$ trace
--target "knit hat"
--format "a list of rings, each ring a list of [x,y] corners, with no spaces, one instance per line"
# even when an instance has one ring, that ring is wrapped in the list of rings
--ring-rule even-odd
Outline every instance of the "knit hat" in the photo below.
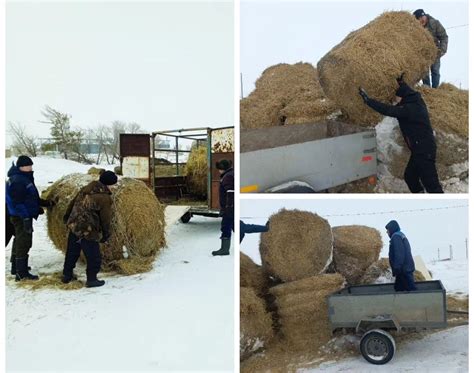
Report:
[[[416,19],[420,19],[422,16],[426,15],[423,9],[418,9],[412,14],[414,15]]]
[[[33,165],[33,162],[31,158],[27,156],[23,155],[22,155],[17,158],[16,166],[19,167],[29,166]]]
[[[412,93],[414,93],[413,89],[409,87],[406,83],[401,83],[399,87],[396,92],[396,96],[403,98],[407,96]]]
[[[118,179],[115,173],[111,171],[104,171],[100,176],[99,180],[102,184],[107,185],[113,185],[117,183]]]
[[[229,169],[232,165],[231,161],[225,159],[219,160],[221,161],[216,162],[216,167],[218,170],[222,170],[225,171]]]

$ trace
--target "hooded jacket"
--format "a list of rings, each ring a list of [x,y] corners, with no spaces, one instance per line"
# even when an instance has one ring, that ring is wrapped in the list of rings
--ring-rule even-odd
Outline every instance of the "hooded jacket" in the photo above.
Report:
[[[79,238],[98,242],[102,238],[108,238],[110,231],[110,227],[112,215],[112,202],[111,193],[106,186],[99,181],[93,181],[81,189],[76,198],[71,203],[64,217],[66,223],[71,232],[75,234]]]
[[[18,217],[25,219],[32,218],[36,219],[40,213],[41,209],[40,207],[41,201],[39,194],[34,182],[34,172],[22,172],[17,166],[13,165],[8,172],[9,179],[6,183],[6,202],[9,214]]]
[[[409,242],[405,235],[400,231],[400,227],[397,221],[391,220],[385,227],[388,231],[390,237],[389,260],[392,270],[393,276],[398,276],[405,273],[413,273],[415,269],[414,261],[412,256],[411,249]]]
[[[420,93],[415,91],[409,87],[406,83],[402,83],[398,92],[403,92],[403,97],[399,104],[395,105],[387,105],[369,97],[366,104],[376,111],[383,115],[393,117],[398,119],[401,132],[411,152],[415,154],[431,154],[436,152],[436,145],[427,107]]]

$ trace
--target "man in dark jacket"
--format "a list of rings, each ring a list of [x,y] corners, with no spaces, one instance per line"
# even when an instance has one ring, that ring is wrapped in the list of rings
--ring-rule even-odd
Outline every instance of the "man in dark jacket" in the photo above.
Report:
[[[64,217],[64,220],[69,230],[68,243],[64,265],[62,283],[70,283],[74,278],[73,271],[82,250],[87,260],[87,266],[86,270],[87,278],[86,287],[93,287],[103,286],[105,281],[96,279],[101,267],[101,256],[99,243],[107,244],[110,237],[110,227],[112,215],[112,199],[109,187],[117,183],[117,176],[111,171],[105,171],[101,175],[98,181],[93,181],[81,189],[77,196],[71,203]]]
[[[44,213],[43,207],[52,207],[53,203],[40,198],[39,194],[34,182],[33,162],[31,158],[22,155],[17,160],[16,165],[12,165],[8,173],[9,178],[6,184],[6,203],[11,222],[14,228],[14,237],[11,256],[11,273],[16,276],[16,281],[27,279],[30,280],[38,280],[39,277],[30,273],[28,264],[29,258],[29,251],[32,247],[33,229],[33,219],[37,219],[39,215]]]
[[[393,276],[395,276],[395,291],[410,291],[417,290],[414,280],[413,274],[415,270],[415,267],[411,252],[411,248],[408,240],[404,234],[400,231],[400,227],[396,220],[391,220],[385,227],[390,238],[389,256],[389,260]]]
[[[439,21],[430,15],[425,13],[423,9],[417,9],[413,14],[423,27],[427,29],[431,34],[438,49],[438,53],[436,61],[430,66],[431,74],[431,85],[430,82],[430,71],[428,71],[426,76],[423,79],[423,84],[436,88],[439,86],[440,78],[440,61],[441,57],[445,55],[447,51],[448,47],[448,36],[445,29]]]
[[[212,256],[229,255],[231,242],[231,236],[234,229],[234,172],[231,161],[224,159],[216,163],[216,167],[219,171],[220,175],[219,193],[220,213],[222,217],[221,226],[221,249],[212,252]]]
[[[366,104],[374,110],[383,115],[397,118],[401,132],[407,145],[411,152],[410,158],[405,170],[404,179],[409,188],[412,193],[424,193],[425,189],[427,193],[443,193],[439,180],[435,162],[436,160],[436,143],[430,121],[427,107],[420,93],[415,91],[406,84],[401,76],[398,80],[399,87],[396,92],[396,97],[399,102],[397,105],[387,105],[369,97],[364,90],[360,87],[360,94]]]
[[[269,230],[269,221],[267,221],[266,225],[245,224],[241,219],[240,222],[240,241],[241,243],[246,234],[259,233],[268,232]]]

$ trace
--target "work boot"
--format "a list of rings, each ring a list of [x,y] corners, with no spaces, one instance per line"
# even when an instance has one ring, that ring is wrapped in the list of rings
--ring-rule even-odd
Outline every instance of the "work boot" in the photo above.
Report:
[[[220,250],[214,251],[212,253],[213,256],[220,256],[229,255],[230,248],[231,242],[230,238],[221,238],[221,246]]]
[[[74,273],[65,275],[63,273],[62,280],[61,278],[62,283],[67,284],[71,282],[71,281],[75,281],[78,280],[77,276]]]
[[[87,280],[86,285],[86,287],[90,288],[93,287],[99,287],[104,285],[106,281],[102,280],[94,279],[96,280]]]
[[[11,260],[11,273],[12,275],[16,275],[16,259],[12,259],[14,260]],[[28,266],[28,270],[31,270],[31,268],[32,267]]]
[[[28,280],[39,280],[39,276],[34,275],[29,272],[28,262],[28,258],[16,258],[16,276],[15,280],[17,281]]]

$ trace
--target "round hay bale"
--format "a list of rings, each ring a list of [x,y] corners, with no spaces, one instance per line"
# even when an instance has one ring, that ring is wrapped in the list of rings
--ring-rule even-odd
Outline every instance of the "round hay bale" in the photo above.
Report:
[[[327,296],[343,288],[345,280],[340,274],[324,274],[307,278],[289,283],[285,283],[271,288],[270,293],[275,296],[275,302],[277,306],[281,330],[285,341],[288,345],[288,348],[294,350],[310,350],[315,351],[331,339],[331,329],[329,324],[327,302]]]
[[[271,315],[265,310],[265,302],[255,294],[254,290],[250,288],[241,288],[240,289],[240,361],[244,360],[256,352],[266,347],[266,346],[273,337],[272,320]]]
[[[207,196],[208,176],[208,172],[209,168],[208,159],[207,147],[205,146],[192,147],[192,149],[187,161],[184,173],[187,175],[187,183],[190,193],[195,195],[199,197],[203,197]]]
[[[90,175],[101,175],[104,171],[105,173],[105,169],[104,168],[90,167],[87,173]]]
[[[298,280],[323,273],[331,263],[333,252],[333,239],[330,225],[326,220],[314,213],[305,211],[283,209],[269,218],[270,227],[269,231],[262,234],[259,248],[262,261],[263,270],[274,278],[285,282]]]
[[[240,252],[240,287],[250,287],[255,291],[257,295],[262,296],[266,293],[269,284],[269,280],[263,271],[262,267],[253,262],[252,259],[242,252]]]
[[[111,237],[107,245],[101,244],[102,261],[104,270],[112,270],[122,274],[131,274],[149,271],[152,267],[152,263],[157,253],[165,244],[165,234],[164,206],[160,203],[149,188],[143,182],[129,178],[120,178],[116,186],[112,188],[113,210],[113,215],[111,227]],[[69,206],[82,188],[91,182],[97,179],[97,175],[70,174],[53,183],[44,193],[42,197],[56,201],[56,205],[48,211],[48,234],[51,240],[58,249],[65,252],[67,247],[68,230],[63,221],[63,217]]]
[[[332,229],[334,240],[334,247],[333,258],[336,272],[342,274],[350,285],[357,284],[369,266],[378,260],[383,245],[382,238],[378,230],[370,227],[359,225],[338,226]]]
[[[287,64],[277,64],[266,69],[257,81],[255,90],[247,97],[241,100],[240,113],[241,129],[251,129],[283,125],[314,123],[325,119],[337,110],[333,103],[325,97],[318,80],[317,71],[311,64],[302,62],[291,65]]]
[[[327,97],[335,103],[351,121],[359,125],[374,126],[381,120],[381,116],[365,105],[358,93],[358,87],[364,87],[370,96],[379,100],[386,102],[393,100],[397,85],[396,78],[405,72],[405,80],[408,84],[412,85],[421,80],[437,57],[437,48],[430,33],[424,29],[411,13],[404,11],[385,12],[363,27],[350,33],[344,40],[328,52],[317,64],[320,83]]]

